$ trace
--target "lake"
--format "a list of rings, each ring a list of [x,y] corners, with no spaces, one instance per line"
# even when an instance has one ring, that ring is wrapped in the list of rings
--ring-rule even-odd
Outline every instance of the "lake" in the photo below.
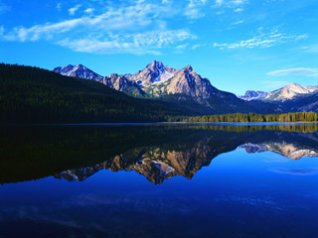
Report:
[[[318,238],[318,124],[247,124],[243,125],[231,124],[92,124],[86,125],[74,124],[68,125],[0,126],[0,237],[113,237],[191,237],[250,238],[261,237],[282,238]]]

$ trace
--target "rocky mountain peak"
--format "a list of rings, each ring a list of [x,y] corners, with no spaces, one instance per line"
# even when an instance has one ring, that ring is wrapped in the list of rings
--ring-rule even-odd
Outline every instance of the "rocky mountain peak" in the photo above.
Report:
[[[164,71],[165,67],[165,64],[164,66],[163,62],[155,60],[151,62],[145,67],[148,69],[154,71],[162,71],[160,72]]]
[[[79,64],[73,65],[69,64],[63,67],[57,67],[53,69],[53,71],[62,75],[71,77],[75,77],[80,78],[93,80],[97,81],[102,82],[103,78],[102,76],[89,69],[85,66],[81,64]]]
[[[311,91],[305,87],[302,86],[296,83],[292,83],[270,93],[269,94],[266,98],[266,99],[278,101],[282,101],[292,99],[297,96],[304,94],[308,94],[312,92]]]
[[[185,72],[186,71],[191,72],[193,71],[193,67],[190,65],[188,65],[184,67]]]
[[[129,79],[134,81],[144,87],[148,87],[154,84],[162,83],[168,80],[173,77],[176,71],[176,70],[164,65],[162,62],[154,60],[148,64],[147,65],[143,70],[141,70],[135,74],[131,75],[126,75]]]

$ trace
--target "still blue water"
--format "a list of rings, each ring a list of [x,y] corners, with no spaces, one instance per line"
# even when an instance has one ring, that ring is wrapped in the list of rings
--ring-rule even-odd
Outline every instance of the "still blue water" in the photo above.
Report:
[[[17,168],[5,167],[6,163],[0,164],[4,174],[1,178],[0,195],[0,237],[245,237],[318,237],[318,228],[316,224],[318,217],[318,131],[302,132],[281,130],[277,128],[267,130],[223,131],[218,128],[183,128],[180,132],[181,138],[176,140],[179,129],[170,129],[164,132],[153,129],[143,132],[151,139],[126,147],[122,145],[110,158],[106,157],[89,165],[67,164],[65,169],[49,174],[55,163],[50,164],[52,159],[61,150],[73,159],[70,150],[80,150],[81,148],[61,138],[70,137],[72,142],[75,127],[71,132],[59,131],[56,136],[37,131],[29,137],[15,131],[11,143],[7,143],[1,150],[12,150],[11,144],[22,148],[26,160],[30,159],[26,153],[32,151],[31,155],[38,159],[38,163],[45,163],[40,168],[25,163],[15,175]],[[107,147],[113,137],[103,137],[111,134],[113,129],[95,128],[93,132],[86,128],[84,132],[87,143],[102,138],[101,147]],[[141,133],[139,129],[129,134],[126,127],[121,135],[116,134],[116,139],[123,141],[138,140],[131,134]],[[88,154],[85,160],[89,161],[101,154]],[[161,140],[172,137],[167,145]],[[15,153],[6,151],[7,159]],[[23,168],[32,170],[24,176]],[[6,136],[12,132],[6,130],[1,133]],[[43,151],[50,151],[51,158]],[[151,142],[153,136],[159,139]],[[87,138],[91,131],[94,136]],[[14,144],[21,139],[21,144]],[[130,163],[131,158],[135,158],[134,162]],[[36,144],[35,149],[29,148]],[[188,133],[190,138],[184,138]],[[89,146],[84,151],[90,151]],[[2,153],[1,160],[5,160]]]

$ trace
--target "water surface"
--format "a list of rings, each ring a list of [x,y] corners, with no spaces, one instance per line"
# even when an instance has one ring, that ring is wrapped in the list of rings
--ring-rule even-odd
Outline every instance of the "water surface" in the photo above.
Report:
[[[318,229],[316,222],[318,218],[318,133],[316,124],[230,125],[208,125],[204,124],[182,125],[123,125],[94,125],[34,126],[7,126],[0,127],[0,237],[245,237],[317,237]]]

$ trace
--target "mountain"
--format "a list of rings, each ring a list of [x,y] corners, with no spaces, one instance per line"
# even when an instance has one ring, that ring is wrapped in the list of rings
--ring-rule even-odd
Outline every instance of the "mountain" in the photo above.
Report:
[[[316,91],[310,94],[300,95],[294,99],[292,100],[287,100],[282,103],[282,107],[283,107],[285,111],[302,111],[306,112],[307,111],[318,112],[318,91]]]
[[[177,71],[177,70],[174,69],[168,66],[165,66],[162,62],[154,60],[150,63],[142,70],[141,70],[134,74],[126,74],[126,77],[133,81],[134,81],[144,88],[148,88],[154,85],[155,84],[160,84],[165,82],[174,76]]]
[[[283,101],[293,99],[298,96],[301,95],[311,94],[314,90],[307,88],[295,83],[293,83],[271,92],[265,97],[265,100],[276,101]]]
[[[125,75],[112,74],[109,76],[103,77],[93,71],[82,65],[68,65],[64,67],[56,67],[53,71],[66,76],[75,77],[94,80],[102,83],[109,87],[126,93],[135,96],[161,97],[168,95],[181,95],[190,97],[201,104],[206,104],[205,100],[209,98],[213,94],[221,93],[216,88],[212,86],[209,80],[201,77],[200,75],[196,73],[190,65],[183,68],[184,69],[177,70],[165,65],[162,62],[154,61],[150,63],[143,69],[134,74],[123,74]]]
[[[81,64],[76,65],[72,65],[70,64],[64,67],[57,67],[53,69],[53,72],[58,73],[65,76],[80,78],[94,80],[100,82],[102,82],[104,77],[87,68],[87,67]]]
[[[243,96],[239,96],[239,98],[240,98],[247,101],[257,100],[261,100],[265,98],[269,94],[266,92],[260,91],[248,90],[248,92],[247,90]]]
[[[141,97],[146,95],[146,94],[139,85],[135,82],[128,79],[125,75],[112,74],[109,76],[104,78],[102,83],[109,87],[118,91],[120,91],[132,96],[137,97]]]
[[[101,79],[101,76],[84,66],[80,67],[76,66],[57,67],[54,71],[73,77],[77,77],[94,80],[100,82],[109,87],[135,97],[139,97],[159,99],[166,102],[174,104],[193,112],[197,114],[227,113],[234,112],[261,112],[266,113],[275,111],[272,106],[266,103],[247,103],[243,100],[238,98],[233,94],[219,90],[213,86],[208,79],[204,78],[193,69],[190,65],[178,70],[165,65],[161,62],[157,61],[153,61],[143,69],[134,74],[123,74],[125,75],[112,74]],[[76,75],[74,72],[78,72]]]
[[[254,91],[250,90],[246,92],[244,96],[240,96],[240,98],[247,101],[256,100],[268,101],[277,102],[283,102],[289,100],[291,100],[303,95],[308,95],[318,91],[318,86],[313,86],[305,87],[301,85],[294,83],[290,84],[276,90],[270,92]]]
[[[157,100],[148,100],[131,97],[125,94],[112,89],[98,82],[76,78],[63,76],[54,72],[37,68],[24,66],[0,64],[0,121],[5,122],[88,122],[98,121],[101,122],[117,121],[163,121],[169,116],[173,115],[178,116],[182,115],[193,114],[189,109],[169,102],[165,102]],[[89,75],[81,70],[86,67],[75,67],[78,69],[72,71],[74,74]]]

